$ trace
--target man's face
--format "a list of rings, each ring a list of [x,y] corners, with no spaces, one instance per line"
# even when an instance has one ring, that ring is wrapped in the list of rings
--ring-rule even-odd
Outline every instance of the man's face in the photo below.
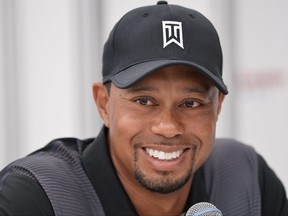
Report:
[[[149,76],[132,87],[128,89],[122,89],[116,88],[112,83],[106,107],[107,116],[104,120],[106,125],[109,129],[108,142],[113,163],[121,180],[128,181],[142,186],[150,191],[164,194],[176,191],[183,187],[192,177],[194,172],[203,164],[210,154],[214,144],[216,122],[219,114],[224,96],[204,77],[189,67],[181,66],[170,66],[159,71]]]

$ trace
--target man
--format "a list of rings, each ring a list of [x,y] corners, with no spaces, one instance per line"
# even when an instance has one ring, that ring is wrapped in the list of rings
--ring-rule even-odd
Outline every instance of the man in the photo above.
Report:
[[[216,30],[204,16],[193,10],[161,2],[156,5],[139,8],[129,12],[115,25],[104,47],[103,62],[103,83],[94,83],[93,90],[95,102],[105,125],[97,138],[84,140],[70,138],[54,140],[45,147],[30,155],[13,163],[3,170],[0,175],[0,215],[6,215],[173,215],[183,215],[193,204],[204,201],[213,203],[226,215],[288,215],[288,204],[283,185],[261,157],[250,147],[231,140],[215,140],[216,124],[224,98],[228,91],[222,79],[222,51]]]

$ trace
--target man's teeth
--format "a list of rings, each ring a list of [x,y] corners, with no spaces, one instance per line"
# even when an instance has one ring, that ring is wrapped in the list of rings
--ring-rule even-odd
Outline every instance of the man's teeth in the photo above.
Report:
[[[171,152],[167,152],[146,148],[146,152],[152,157],[156,158],[160,160],[172,160],[177,158],[181,156],[180,155],[183,153],[183,150],[180,150]]]

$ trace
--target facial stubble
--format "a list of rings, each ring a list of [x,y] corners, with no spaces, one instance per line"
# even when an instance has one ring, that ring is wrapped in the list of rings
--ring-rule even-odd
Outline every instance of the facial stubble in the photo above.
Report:
[[[172,171],[155,171],[158,175],[160,177],[156,178],[158,179],[150,177],[142,172],[140,166],[139,167],[138,152],[140,150],[136,145],[134,148],[134,176],[138,183],[148,190],[152,192],[163,194],[166,194],[171,193],[177,191],[183,187],[189,180],[192,177],[194,168],[194,164],[196,152],[196,146],[193,146],[192,150],[192,154],[190,166],[187,170],[182,177],[177,179],[173,178],[173,175]]]

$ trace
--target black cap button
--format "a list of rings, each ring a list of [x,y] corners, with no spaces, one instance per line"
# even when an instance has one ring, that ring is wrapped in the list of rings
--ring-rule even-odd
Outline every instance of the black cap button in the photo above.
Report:
[[[157,4],[158,5],[164,4],[168,4],[167,1],[158,1]]]

